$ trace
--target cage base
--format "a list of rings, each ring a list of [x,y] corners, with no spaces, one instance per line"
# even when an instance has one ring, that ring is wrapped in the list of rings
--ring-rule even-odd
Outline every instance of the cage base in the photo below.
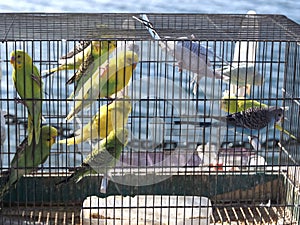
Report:
[[[237,207],[227,206],[213,207],[213,212],[210,220],[210,224],[282,224],[297,224],[297,221],[293,221],[287,207],[270,205],[268,206],[250,207],[246,205],[242,206],[235,206]],[[68,224],[72,225],[76,225],[80,224],[80,214],[81,206],[79,205],[69,207],[60,206],[50,207],[32,207],[31,209],[27,207],[13,207],[2,209],[0,217],[1,224],[5,225],[8,224],[12,225],[17,224],[23,224],[25,221],[29,223],[39,224],[40,223],[60,225]],[[113,224],[118,224],[118,220],[109,219],[115,223]],[[144,221],[140,224],[154,224],[152,223],[145,223]],[[108,221],[107,219],[103,218],[103,221]]]

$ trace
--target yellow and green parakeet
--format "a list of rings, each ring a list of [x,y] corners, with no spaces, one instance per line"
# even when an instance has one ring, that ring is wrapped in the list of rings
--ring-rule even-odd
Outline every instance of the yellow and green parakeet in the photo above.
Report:
[[[266,109],[270,108],[269,106],[265,104],[255,100],[249,99],[247,99],[243,97],[238,97],[233,94],[228,93],[230,92],[225,92],[221,100],[221,109],[225,112],[231,114],[232,114],[248,110],[248,109],[255,108]],[[276,129],[284,133],[293,139],[299,141],[297,137],[296,137],[277,123],[276,122],[275,127]]]
[[[70,138],[59,141],[62,144],[67,143],[67,145],[71,145],[78,144],[82,142],[87,140],[98,139],[98,138],[102,139],[106,137],[113,129],[125,127],[126,126],[129,114],[131,111],[131,102],[127,99],[116,99],[116,100],[106,105],[101,106],[97,114],[94,115],[90,122],[80,129],[75,132],[75,137]]]
[[[25,52],[20,50],[16,50],[11,53],[10,63],[12,64],[13,68],[12,76],[14,85],[18,94],[22,100],[22,103],[27,107],[28,113],[28,142],[30,146],[34,136],[36,145],[39,141],[41,127],[42,111],[43,89],[43,83],[39,71],[33,62],[30,56]]]
[[[84,108],[88,106],[93,103],[97,99],[103,97],[107,97],[112,95],[123,89],[129,82],[132,76],[134,70],[139,60],[138,56],[135,52],[131,51],[122,51],[117,54],[102,65],[96,71],[84,84],[80,89],[77,94],[74,98],[75,104],[73,108],[69,113],[66,118],[67,122],[68,121],[72,120],[76,113],[80,112]]]
[[[110,53],[112,53],[115,49],[117,45],[116,41],[92,41],[88,48],[90,48],[90,49],[82,61],[74,75],[67,81],[67,84],[71,84],[75,82],[79,82],[82,78],[84,78],[82,81],[83,83],[95,72],[97,68],[105,62],[108,58]]]
[[[73,84],[74,82],[74,90],[69,97],[69,99],[73,98],[74,95],[76,95],[81,86],[95,73],[99,66],[103,64],[107,59],[108,61],[109,56],[115,49],[117,45],[117,41],[92,41],[92,51],[90,51],[90,54],[87,54],[75,73],[72,77],[68,79],[67,84]]]
[[[68,80],[68,84],[78,81],[84,72],[92,62],[97,60],[99,56],[103,55],[105,59],[104,61],[108,58],[108,54],[112,52],[116,47],[116,41],[81,41],[77,46],[76,44],[75,49],[60,58],[59,62],[59,66],[49,70],[42,72],[46,74],[43,76],[48,76],[56,72],[66,70],[77,70],[74,76]]]
[[[77,169],[75,171],[71,176],[64,180],[59,182],[57,185],[68,182],[72,180],[78,182],[85,176],[93,174],[102,174],[107,175],[110,169],[112,169],[120,158],[123,148],[127,145],[128,139],[128,130],[124,128],[118,128],[111,131],[108,136],[97,143],[90,154],[85,158],[81,166]]]
[[[50,154],[51,147],[55,142],[56,137],[58,136],[58,132],[54,127],[48,126],[43,126],[41,129],[41,135],[39,143],[37,144],[34,143],[28,144],[28,139],[26,138],[18,147],[15,155],[12,161],[10,166],[9,175],[7,181],[0,191],[0,197],[2,198],[7,191],[18,182],[21,177],[27,174],[29,174],[37,169],[39,165],[43,164],[47,159]]]

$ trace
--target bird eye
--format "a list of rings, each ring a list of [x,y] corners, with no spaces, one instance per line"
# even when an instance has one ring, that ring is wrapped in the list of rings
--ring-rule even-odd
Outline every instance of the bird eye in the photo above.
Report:
[[[18,55],[17,54],[17,58],[20,58],[22,56]]]

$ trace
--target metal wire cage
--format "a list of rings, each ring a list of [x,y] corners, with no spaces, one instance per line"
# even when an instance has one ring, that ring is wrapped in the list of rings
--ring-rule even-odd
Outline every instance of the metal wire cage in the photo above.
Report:
[[[252,12],[246,15],[196,14],[0,14],[1,104],[1,224],[25,223],[58,224],[215,224],[221,223],[274,224],[299,224],[299,120],[300,26],[282,15],[259,15]],[[56,142],[48,148],[45,144],[51,141],[45,130],[41,129],[41,135],[35,135],[40,126],[50,125],[56,129]],[[77,181],[72,179],[84,169],[87,175]],[[46,149],[48,153],[44,161],[38,158]],[[37,93],[33,92],[32,82],[39,85]],[[38,126],[32,120],[40,114]],[[33,61],[25,61],[24,51]],[[7,183],[9,187],[4,194],[3,189]],[[34,138],[30,145],[30,134]],[[36,113],[31,115],[30,108]],[[36,144],[38,138],[42,144]]]

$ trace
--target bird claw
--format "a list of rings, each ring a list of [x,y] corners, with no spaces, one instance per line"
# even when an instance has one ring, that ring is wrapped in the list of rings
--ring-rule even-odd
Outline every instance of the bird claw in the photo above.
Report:
[[[15,100],[15,101],[18,105],[20,103],[26,106],[25,102],[23,102],[25,101],[20,98],[16,97]]]

